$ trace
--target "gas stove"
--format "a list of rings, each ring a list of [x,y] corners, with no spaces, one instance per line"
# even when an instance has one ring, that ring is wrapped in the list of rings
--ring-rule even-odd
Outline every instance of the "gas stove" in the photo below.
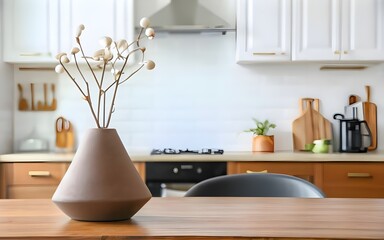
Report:
[[[165,148],[163,149],[154,149],[151,151],[151,155],[171,154],[223,154],[224,152],[224,150],[220,149],[204,148],[200,150],[196,150],[182,149]]]

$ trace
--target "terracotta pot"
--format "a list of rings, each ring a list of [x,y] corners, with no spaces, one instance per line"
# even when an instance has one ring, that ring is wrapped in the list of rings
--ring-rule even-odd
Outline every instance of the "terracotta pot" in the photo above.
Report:
[[[254,152],[274,152],[274,137],[273,135],[269,136],[259,135],[257,135],[253,137],[253,141],[252,150]]]
[[[52,198],[53,202],[66,214],[73,219],[87,221],[112,221],[129,219],[146,204],[152,196],[150,192],[138,173],[123,145],[115,129],[99,129],[95,128],[87,131],[66,173],[55,192]]]

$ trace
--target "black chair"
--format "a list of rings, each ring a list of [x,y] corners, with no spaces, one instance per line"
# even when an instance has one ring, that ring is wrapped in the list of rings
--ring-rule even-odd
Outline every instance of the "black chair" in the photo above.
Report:
[[[247,173],[243,174],[225,175],[208,179],[196,184],[186,192],[185,197],[213,197],[217,196],[224,197],[288,197],[311,198],[324,198],[325,194],[317,187],[311,183],[300,178],[288,175],[268,173]]]

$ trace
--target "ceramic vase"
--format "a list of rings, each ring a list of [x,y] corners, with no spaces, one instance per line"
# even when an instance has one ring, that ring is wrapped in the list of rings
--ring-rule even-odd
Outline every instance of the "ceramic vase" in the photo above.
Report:
[[[268,136],[262,135],[257,135],[253,137],[252,151],[255,152],[274,152],[274,136],[272,135]]]
[[[51,199],[64,213],[74,220],[91,221],[113,221],[130,219],[135,214],[147,203],[152,196],[144,182],[141,178],[123,145],[116,130],[114,129],[103,129],[95,128],[87,131],[81,141],[78,149],[67,171]]]

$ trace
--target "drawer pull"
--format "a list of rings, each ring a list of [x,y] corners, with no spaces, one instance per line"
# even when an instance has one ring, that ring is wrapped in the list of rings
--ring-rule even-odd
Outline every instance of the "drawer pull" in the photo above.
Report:
[[[369,173],[348,173],[348,177],[351,178],[370,178],[373,176]]]
[[[29,171],[29,176],[34,177],[49,177],[51,175],[49,171]]]
[[[246,173],[268,173],[268,170],[256,171],[246,170]]]
[[[254,52],[253,55],[259,55],[266,56],[270,55],[268,56],[279,55],[285,55],[285,52]]]
[[[24,57],[30,57],[45,56],[51,56],[51,53],[49,52],[43,53],[45,52],[22,52],[24,53],[19,53],[19,56]]]

